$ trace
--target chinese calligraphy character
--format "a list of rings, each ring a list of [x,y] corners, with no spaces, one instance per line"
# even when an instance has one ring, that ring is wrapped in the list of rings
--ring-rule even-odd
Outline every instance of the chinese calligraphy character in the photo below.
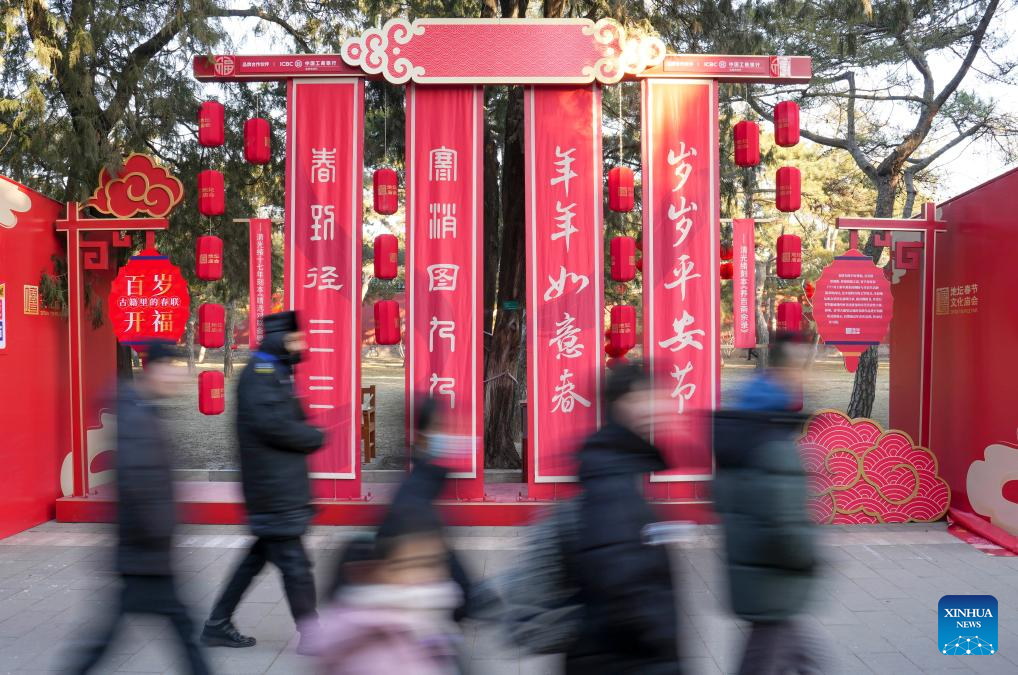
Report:
[[[564,183],[565,194],[568,196],[570,180],[576,177],[576,173],[572,171],[571,166],[575,159],[572,155],[575,151],[575,148],[571,148],[563,152],[559,146],[556,146],[555,151],[557,159],[554,164],[555,164],[558,175],[550,180],[550,185],[555,185],[559,183]]]
[[[431,181],[436,182],[455,182],[457,179],[457,151],[443,146],[436,149],[431,150],[429,154],[430,162],[430,167],[429,176]]]
[[[334,214],[335,207],[331,205],[311,205],[312,227],[312,233],[311,241],[330,241],[335,239]]]
[[[127,295],[140,295],[143,293],[142,276],[133,276],[130,275],[126,276],[127,284]]]
[[[677,381],[676,387],[670,395],[673,398],[678,398],[679,408],[678,410],[680,414],[684,413],[684,404],[695,394],[696,388],[695,384],[691,383],[684,383],[684,379],[688,373],[692,371],[693,367],[692,362],[687,362],[686,366],[680,369],[678,365],[674,365],[673,371],[670,373],[671,377]]]
[[[543,298],[546,302],[562,296],[565,290],[565,285],[567,280],[575,284],[579,283],[579,288],[575,289],[575,292],[581,292],[589,285],[590,281],[589,276],[568,272],[564,266],[560,266],[560,275],[557,280],[549,275],[548,280],[551,285],[545,293]]]
[[[316,288],[319,290],[331,290],[338,291],[342,290],[343,285],[337,283],[338,277],[335,266],[322,266],[320,274],[317,267],[309,268],[306,272],[308,282],[304,284],[304,288]]]
[[[129,332],[133,331],[138,333],[142,328],[141,324],[144,312],[138,311],[132,311],[127,313],[128,318],[126,319],[127,325],[126,331]]]
[[[455,321],[449,320],[445,321],[437,319],[434,315],[430,322],[429,347],[429,352],[434,352],[434,343],[436,335],[436,330],[439,339],[448,339],[450,342],[450,351],[455,353]]]
[[[698,336],[702,337],[705,336],[705,331],[701,329],[696,329],[686,332],[684,329],[694,323],[695,318],[683,309],[683,315],[681,319],[677,319],[673,321],[672,328],[676,331],[676,335],[666,340],[658,342],[662,348],[670,349],[673,352],[677,352],[686,347],[691,346],[699,350],[703,351],[703,345],[695,339]]]
[[[456,203],[435,203],[429,205],[430,218],[429,221],[429,239],[444,239],[448,236],[456,239],[457,232]]]
[[[312,148],[311,183],[334,183],[336,176],[336,158],[337,152],[335,148]]]
[[[153,279],[155,286],[155,288],[153,292],[155,296],[161,296],[166,294],[170,289],[172,282],[172,275],[165,273],[161,274],[153,275]]]
[[[438,395],[444,395],[450,397],[450,409],[455,409],[455,387],[456,383],[455,378],[446,378],[438,377],[437,373],[432,373],[430,380],[430,388],[429,392],[432,397],[436,396],[436,388]]]
[[[556,201],[556,210],[558,214],[555,218],[556,226],[559,231],[551,234],[551,241],[564,238],[567,253],[569,250],[570,238],[572,234],[578,231],[577,228],[572,225],[572,221],[575,216],[573,210],[577,204],[571,203],[564,207],[560,201]]]
[[[674,248],[685,242],[693,223],[692,219],[684,215],[690,211],[698,211],[698,205],[694,202],[690,202],[687,207],[685,196],[680,196],[680,204],[677,209],[676,204],[670,204],[667,213],[668,220],[675,222],[675,229],[680,233],[680,237],[673,245]]]
[[[664,287],[670,290],[680,286],[682,300],[686,299],[686,283],[692,279],[701,277],[700,273],[693,273],[694,265],[693,261],[689,259],[689,255],[683,254],[678,259],[678,266],[672,269],[672,273],[676,279],[664,283]]]
[[[560,384],[555,387],[555,395],[551,398],[554,405],[551,412],[556,412],[560,410],[564,413],[569,414],[572,412],[576,403],[589,408],[591,405],[590,401],[579,394],[575,392],[576,386],[571,380],[574,374],[567,368],[562,373],[560,377]]]
[[[563,319],[555,324],[556,328],[555,336],[547,342],[549,346],[555,346],[557,350],[556,359],[567,358],[576,358],[582,356],[584,345],[579,342],[578,336],[581,332],[579,328],[575,326],[575,318],[566,312],[563,315]]]
[[[675,175],[678,179],[675,187],[671,190],[674,192],[680,190],[685,184],[693,168],[691,164],[684,161],[691,156],[695,157],[698,154],[696,148],[691,148],[687,151],[684,141],[680,143],[680,149],[677,155],[674,150],[670,149],[667,158],[668,164],[675,167]]]
[[[435,264],[427,267],[427,271],[429,276],[429,291],[456,291],[459,265],[453,264]]]
[[[153,326],[154,332],[173,332],[173,315],[170,313],[164,313],[157,310],[154,313]]]

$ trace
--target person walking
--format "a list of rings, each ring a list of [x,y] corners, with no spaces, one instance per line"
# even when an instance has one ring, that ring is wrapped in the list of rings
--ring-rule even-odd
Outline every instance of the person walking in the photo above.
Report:
[[[282,572],[286,595],[294,621],[299,626],[311,625],[316,615],[316,596],[310,561],[301,540],[313,516],[307,457],[323,445],[324,432],[308,423],[303,409],[293,390],[293,370],[307,346],[294,312],[279,312],[263,317],[263,341],[240,376],[237,392],[237,423],[242,481],[249,526],[256,539],[238,566],[216,602],[202,632],[202,643],[208,646],[249,647],[256,643],[255,638],[242,635],[232,623],[233,613],[252,582],[269,561]]]
[[[77,656],[68,672],[85,674],[99,663],[112,641],[123,618],[128,614],[153,614],[168,618],[181,645],[192,673],[203,675],[210,672],[197,641],[195,626],[178,595],[173,575],[172,546],[177,517],[171,470],[171,450],[157,406],[157,401],[177,395],[186,378],[171,362],[171,343],[155,341],[147,344],[144,370],[132,382],[122,381],[118,386],[116,468],[118,537],[114,566],[120,578],[119,597],[114,610],[101,629]]]
[[[738,673],[764,675],[791,673],[818,673],[823,671],[822,650],[806,626],[796,618],[805,609],[817,572],[818,561],[815,529],[806,509],[807,483],[794,439],[806,418],[791,409],[796,407],[806,358],[805,349],[793,334],[779,334],[769,347],[769,368],[756,377],[743,391],[734,410],[716,412],[714,426],[716,471],[713,499],[723,527],[731,607],[736,615],[752,624]]]

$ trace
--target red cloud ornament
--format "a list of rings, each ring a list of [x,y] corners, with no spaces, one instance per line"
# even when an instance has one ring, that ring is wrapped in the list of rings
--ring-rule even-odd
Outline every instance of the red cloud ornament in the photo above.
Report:
[[[181,182],[147,155],[133,153],[126,159],[117,178],[113,178],[104,166],[100,173],[99,184],[87,204],[99,212],[121,218],[131,218],[142,212],[157,218],[166,217],[183,198],[183,187]]]

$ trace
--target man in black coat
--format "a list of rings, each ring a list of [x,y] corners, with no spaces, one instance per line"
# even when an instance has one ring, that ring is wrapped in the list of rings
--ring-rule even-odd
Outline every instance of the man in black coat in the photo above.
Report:
[[[260,347],[242,373],[237,390],[237,422],[242,480],[249,525],[256,540],[238,566],[214,607],[202,633],[202,643],[211,646],[247,647],[255,644],[255,639],[240,634],[232,623],[232,615],[247,589],[268,561],[282,572],[286,596],[295,622],[316,617],[315,590],[310,561],[301,540],[313,516],[307,457],[323,445],[324,433],[307,422],[305,413],[293,390],[293,366],[299,362],[307,344],[293,312],[280,312],[263,317],[264,336]]]
[[[177,516],[173,493],[171,452],[155,401],[176,394],[186,378],[171,362],[172,352],[169,343],[153,342],[147,345],[144,371],[132,382],[121,382],[118,390],[116,474],[118,498],[118,542],[114,567],[120,576],[121,588],[116,609],[91,643],[79,654],[69,672],[86,673],[98,663],[113,639],[121,619],[128,613],[163,615],[169,619],[185,652],[191,671],[201,675],[209,672],[196,638],[194,625],[176,592],[172,567],[172,545]]]
[[[642,476],[667,468],[657,448],[646,440],[656,399],[640,366],[630,365],[613,371],[606,388],[607,423],[587,440],[580,452],[579,479],[583,489],[579,506],[579,524],[575,549],[566,556],[580,590],[579,599],[585,609],[578,639],[567,655],[565,672],[586,675],[637,673],[651,675],[681,673],[678,652],[678,627],[672,572],[668,553],[663,547],[650,545],[644,538],[644,528],[659,519],[642,495]]]

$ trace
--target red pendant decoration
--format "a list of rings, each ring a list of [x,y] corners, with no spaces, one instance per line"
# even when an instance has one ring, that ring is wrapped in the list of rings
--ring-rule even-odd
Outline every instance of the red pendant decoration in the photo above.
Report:
[[[779,304],[777,310],[777,330],[779,333],[784,332],[799,332],[802,321],[802,305],[795,301],[784,301]]]
[[[244,153],[246,161],[253,164],[268,164],[271,159],[271,139],[269,123],[265,118],[254,118],[246,120],[244,127]]]
[[[207,101],[201,104],[198,117],[199,125],[198,136],[199,144],[206,147],[217,147],[223,145],[225,140],[225,128],[224,124],[225,112],[224,106],[216,101]]]
[[[396,236],[391,234],[384,234],[376,237],[374,241],[374,276],[379,279],[395,279],[398,274],[398,240]]]
[[[610,170],[608,176],[609,198],[609,209],[616,212],[628,212],[634,208],[635,200],[634,175],[632,170],[627,167],[615,167]]]
[[[723,280],[729,280],[733,279],[734,273],[734,267],[732,262],[725,262],[720,264],[720,278]]]
[[[224,178],[221,172],[214,170],[204,170],[198,174],[198,211],[205,216],[221,216],[225,211]]]
[[[723,261],[732,261],[734,257],[734,249],[731,243],[722,243],[720,246],[720,259]]]
[[[190,299],[186,282],[179,269],[155,249],[150,248],[133,257],[122,267],[111,285],[108,298],[109,318],[115,335],[122,344],[135,345],[155,339],[177,342],[185,330],[189,315]]]
[[[635,346],[636,336],[636,312],[635,307],[628,305],[619,305],[612,307],[610,314],[611,319],[610,330],[610,344],[623,355],[629,351]]]
[[[373,205],[376,212],[383,215],[395,214],[398,209],[398,176],[395,170],[388,168],[381,168],[374,171],[373,178],[373,192],[374,196]]]
[[[795,212],[801,207],[801,176],[799,168],[786,166],[778,169],[776,177],[776,205],[778,210],[784,212]]]
[[[611,276],[612,280],[622,282],[632,281],[635,277],[636,271],[636,243],[633,238],[625,236],[613,237],[610,242]]]
[[[775,142],[780,146],[785,147],[795,146],[800,141],[800,112],[798,104],[792,101],[784,101],[777,104],[774,109]]]
[[[802,261],[802,251],[801,240],[799,236],[790,234],[782,234],[777,241],[777,275],[783,279],[796,279],[801,275]]]
[[[202,414],[209,415],[218,415],[223,413],[225,409],[225,382],[224,373],[217,371],[205,371],[200,374],[198,379],[199,393],[199,409]]]
[[[376,345],[392,345],[399,344],[401,338],[399,308],[398,302],[392,300],[379,300],[374,304],[375,336]]]
[[[223,305],[211,303],[206,303],[199,306],[198,317],[198,341],[201,346],[208,348],[219,348],[225,345],[225,309]]]
[[[218,237],[209,235],[199,237],[197,241],[196,260],[196,273],[198,278],[205,281],[213,281],[221,279],[223,275],[223,241]]]
[[[804,293],[807,299],[811,301],[815,293],[815,285],[811,282],[807,281],[804,285]]]
[[[751,167],[760,164],[760,150],[759,127],[756,122],[744,120],[736,124],[734,128],[734,157],[736,165],[742,167]]]

